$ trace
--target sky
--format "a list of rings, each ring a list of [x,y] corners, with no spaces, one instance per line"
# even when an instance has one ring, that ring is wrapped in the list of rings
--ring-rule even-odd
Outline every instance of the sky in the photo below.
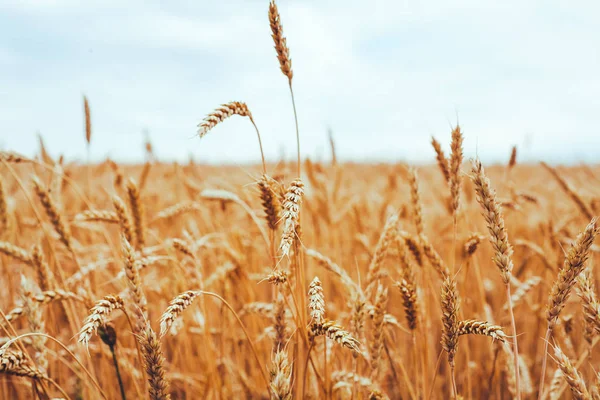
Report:
[[[434,135],[449,152],[451,126],[459,121],[465,136],[465,157],[479,156],[485,162],[506,162],[513,144],[519,148],[519,160],[534,162],[541,160],[560,163],[599,162],[600,154],[600,2],[441,0],[422,1],[410,0],[278,0],[278,5],[292,60],[303,157],[329,158],[328,129],[332,130],[338,155],[341,160],[434,162],[430,139]],[[96,161],[108,157],[129,163],[144,160],[144,131],[149,135],[157,157],[163,160],[194,160],[215,163],[242,163],[258,161],[260,156],[254,129],[246,118],[231,117],[201,140],[195,136],[197,123],[220,104],[232,101],[246,101],[261,132],[267,159],[295,156],[295,126],[287,82],[279,70],[268,22],[268,0],[195,0],[191,1],[115,0],[1,0],[0,5],[0,149],[31,155],[38,150],[38,134],[42,135],[50,154],[76,160],[86,160],[82,96],[89,98],[93,126],[91,156]]]

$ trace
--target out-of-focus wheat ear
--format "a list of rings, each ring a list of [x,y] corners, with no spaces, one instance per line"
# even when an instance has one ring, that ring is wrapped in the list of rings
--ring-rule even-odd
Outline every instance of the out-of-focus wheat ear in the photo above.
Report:
[[[588,219],[593,219],[594,214],[588,205],[581,197],[571,186],[566,180],[562,178],[556,169],[543,162],[541,164],[555,179],[559,185],[563,190],[572,200],[577,206],[583,215]]]
[[[182,254],[193,259],[197,258],[196,257],[192,249],[187,242],[181,239],[175,238],[176,239],[172,239],[172,242],[173,248]]]
[[[550,387],[548,393],[547,398],[551,400],[559,400],[560,396],[560,390],[563,382],[564,376],[563,378],[563,373],[560,367],[557,367],[553,375],[553,377],[550,383]]]
[[[334,393],[335,391],[343,388],[347,388],[351,389],[352,385],[355,384],[367,390],[374,390],[374,384],[370,378],[356,374],[352,372],[344,371],[333,371],[331,374],[331,378],[334,383],[333,389]]]
[[[597,372],[595,377],[595,381],[591,389],[590,390],[592,397],[593,400],[597,400],[600,399],[600,373]]]
[[[273,347],[276,352],[284,348],[288,336],[287,333],[287,325],[285,317],[285,305],[284,298],[282,294],[278,294],[275,304],[274,314],[273,319],[273,327],[275,332],[274,343]]]
[[[409,180],[410,186],[411,202],[413,210],[413,217],[418,236],[424,234],[422,211],[422,207],[419,190],[417,173],[414,168],[409,168]]]
[[[139,262],[133,248],[132,247],[124,235],[121,235],[121,246],[124,265],[124,270],[127,278],[129,290],[134,301],[136,318],[135,326],[139,329],[143,328],[147,314],[147,301],[144,292],[138,266]]]
[[[374,389],[369,393],[368,398],[368,400],[388,400],[389,398],[387,395],[380,390],[378,389]]]
[[[304,193],[304,185],[301,179],[298,178],[292,181],[285,194],[285,201],[283,202],[282,217],[284,225],[280,247],[280,250],[283,256],[288,255],[291,247],[295,239],[296,231],[296,225],[298,224],[299,220],[300,207]]]
[[[468,258],[474,254],[478,248],[480,243],[485,237],[478,233],[471,233],[465,241],[463,247],[463,257]]]
[[[520,284],[514,292],[511,297],[511,301],[513,308],[517,306],[530,291],[540,283],[542,279],[538,276],[533,276],[524,282]],[[504,310],[508,310],[510,303],[506,302],[503,308]]]
[[[19,163],[30,162],[33,160],[20,154],[15,152],[9,151],[10,152],[4,151],[0,151],[0,162],[13,163],[15,164]]]
[[[396,283],[396,287],[398,287],[402,297],[402,301],[405,312],[405,316],[410,330],[414,330],[417,328],[418,318],[418,313],[417,292],[413,284],[409,283],[406,279],[401,279],[401,281]]]
[[[448,268],[439,254],[434,248],[427,237],[423,234],[420,238],[420,242],[423,252],[429,261],[432,266],[440,276],[442,279],[446,279],[450,274]]]
[[[269,7],[269,21],[275,48],[282,73],[288,78],[290,85],[293,77],[293,73],[290,55],[289,54],[289,50],[287,46],[286,39],[283,33],[283,28],[281,23],[280,16],[277,6],[274,0],[271,0]]]
[[[42,311],[40,307],[40,303],[33,301],[31,297],[35,291],[38,291],[34,284],[23,275],[21,275],[21,296],[23,303],[24,312],[27,318],[30,331],[37,333],[45,333],[45,325]],[[48,360],[46,356],[46,344],[47,337],[36,335],[32,337],[32,346],[35,352],[34,357],[37,365],[42,371],[46,371],[48,367]]]
[[[108,210],[86,210],[77,214],[76,214],[73,220],[77,222],[96,222],[115,223],[119,223],[119,218],[116,212]]]
[[[312,258],[317,261],[318,265],[331,272],[340,278],[341,283],[343,284],[346,289],[351,295],[355,293],[361,291],[359,287],[344,269],[327,257],[317,251],[313,249],[306,249],[305,253],[308,257]]]
[[[163,314],[160,321],[160,336],[163,337],[169,330],[174,321],[181,315],[181,313],[191,305],[197,297],[201,295],[201,292],[197,291],[187,291],[182,293],[176,297],[172,300],[169,306]]]
[[[418,237],[413,237],[410,233],[403,231],[398,232],[405,242],[405,243],[416,262],[419,266],[423,266],[423,255],[421,249],[421,245]]]
[[[55,162],[46,149],[46,148],[43,137],[39,132],[37,135],[38,139],[40,155],[41,160],[48,166],[54,166]]]
[[[3,181],[2,176],[0,176],[0,239],[6,231],[8,231],[9,226],[8,223],[8,209],[7,198],[5,193]]]
[[[322,285],[318,277],[315,277],[310,284],[308,293],[310,314],[311,320],[311,324],[319,324],[323,322],[325,314],[325,303]]]
[[[43,207],[55,230],[59,236],[60,240],[68,249],[72,251],[72,236],[68,224],[66,224],[62,216],[59,212],[55,204],[49,195],[47,189],[43,186],[38,177],[34,176],[32,179],[34,184],[35,191]]]
[[[352,296],[351,306],[352,306],[350,319],[351,323],[351,333],[356,337],[360,339],[364,336],[364,324],[366,313],[366,300],[361,292],[357,291]]]
[[[384,344],[384,318],[386,311],[388,296],[388,290],[379,283],[376,293],[375,298],[372,331],[372,336],[370,346],[371,379],[376,380],[379,374],[381,355]]]
[[[166,376],[164,365],[165,361],[160,341],[148,323],[146,323],[145,328],[137,335],[145,365],[145,369],[149,385],[149,398],[152,400],[170,400],[170,396],[168,392],[169,386],[169,382]]]
[[[510,158],[507,166],[510,171],[516,164],[517,160],[517,147],[515,144],[512,148]]]
[[[84,95],[83,99],[84,105],[85,128],[85,138],[88,146],[91,144],[92,130],[91,115],[89,103],[87,97]]]
[[[380,236],[368,268],[366,281],[367,287],[365,291],[368,298],[375,287],[376,289],[376,282],[380,274],[383,262],[394,239],[398,233],[398,215],[393,213],[387,220]]]
[[[436,153],[436,158],[438,166],[446,182],[449,183],[450,181],[450,169],[448,161],[440,144],[433,136],[431,142],[431,143]]]
[[[582,400],[591,400],[591,397],[586,387],[584,380],[576,368],[562,351],[559,346],[554,346],[554,357],[558,365],[562,372],[564,377],[570,388],[572,394],[575,399]]]
[[[505,355],[503,363],[506,373],[507,387],[513,398],[516,398],[518,393],[529,395],[533,394],[534,389],[530,374],[529,369],[523,357],[519,356],[519,375],[520,387],[517,391],[516,374],[514,361],[514,354],[508,342],[504,342],[502,349]]]
[[[281,204],[277,195],[272,187],[272,179],[265,174],[264,173],[258,183],[261,201],[265,215],[267,224],[272,231],[276,230],[280,220]]]
[[[551,290],[547,310],[547,318],[550,330],[556,324],[559,314],[564,307],[574,285],[575,285],[577,276],[579,276],[585,267],[585,263],[588,257],[590,248],[595,238],[599,232],[595,217],[587,226],[583,232],[578,235],[576,239],[567,252],[564,263],[554,284]]]
[[[417,290],[416,279],[415,281],[414,270],[412,263],[408,257],[407,250],[404,240],[398,235],[395,241],[398,253],[398,258],[401,265],[401,269],[400,273],[401,277],[400,282],[396,282],[396,286],[399,288],[402,298],[403,305],[407,322],[410,330],[416,330],[419,316]]]
[[[38,278],[38,282],[39,286],[42,291],[47,291],[51,289],[53,285],[51,284],[52,280],[52,275],[49,267],[47,263],[44,259],[43,254],[39,245],[34,245],[31,252],[31,258],[32,264],[36,271]]]
[[[145,209],[140,197],[140,193],[136,183],[131,177],[127,183],[126,187],[131,211],[133,219],[136,235],[136,249],[141,250],[145,245]]]
[[[15,259],[20,261],[28,265],[33,266],[31,255],[27,250],[7,242],[0,241],[0,253],[4,254]]]
[[[157,213],[150,223],[154,223],[166,219],[170,219],[184,214],[190,212],[196,211],[200,211],[202,208],[200,204],[194,201],[189,201],[185,202],[181,202],[174,205],[166,208]]]
[[[256,314],[261,316],[268,317],[272,318],[274,316],[275,308],[273,303],[259,302],[251,302],[243,304],[244,305],[239,313],[240,316],[245,315],[252,314]]]
[[[226,119],[234,115],[238,115],[244,117],[249,117],[252,121],[252,115],[246,103],[234,101],[229,103],[223,104],[210,114],[207,115],[202,122],[198,124],[198,134],[201,139],[203,137],[217,125],[221,123]]]
[[[147,181],[147,179],[149,175],[152,164],[149,160],[148,162],[144,163],[144,166],[139,176],[138,181],[139,182],[138,187],[139,191],[141,192],[143,191]]]
[[[84,324],[79,334],[79,342],[87,346],[93,334],[96,333],[98,328],[105,323],[105,319],[115,310],[124,310],[124,303],[121,297],[110,295],[104,297],[102,300],[98,301],[90,311],[89,315],[84,322]]]
[[[280,349],[275,352],[270,370],[270,383],[269,385],[272,392],[272,399],[283,400],[292,400],[292,386],[291,377],[292,369],[288,360],[287,351]]]
[[[114,195],[112,198],[112,202],[115,209],[118,220],[121,228],[121,232],[129,243],[133,243],[134,237],[132,225],[131,217],[124,203],[120,197]]]
[[[460,194],[462,177],[461,176],[460,170],[463,160],[463,136],[459,124],[452,130],[452,134],[450,164],[450,175],[451,197],[451,206],[455,219],[460,203]]]
[[[0,373],[10,375],[30,378],[36,380],[45,380],[49,379],[46,374],[28,363],[28,361],[24,353],[20,351],[16,351],[8,350],[10,351],[5,351],[0,354]]]
[[[580,274],[577,278],[579,289],[579,296],[582,300],[583,312],[585,323],[585,328],[584,337],[589,344],[594,333],[600,333],[600,305],[597,300],[594,287],[589,271]]]
[[[288,272],[284,270],[276,270],[270,274],[264,279],[268,282],[274,285],[281,285],[285,284],[288,280],[289,276]]]
[[[115,188],[121,188],[123,180],[123,172],[120,166],[112,160],[109,159],[108,162],[114,174],[114,180],[113,185],[114,183]]]

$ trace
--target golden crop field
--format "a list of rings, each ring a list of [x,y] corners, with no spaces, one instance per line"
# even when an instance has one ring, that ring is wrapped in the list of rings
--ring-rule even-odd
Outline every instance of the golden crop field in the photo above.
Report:
[[[463,133],[458,125],[447,133],[452,147],[445,149],[433,138],[429,165],[338,163],[332,138],[330,162],[296,159],[242,166],[212,166],[193,163],[164,163],[155,159],[150,142],[147,146],[148,162],[137,166],[110,161],[86,164],[53,158],[43,149],[33,158],[8,151],[0,153],[0,264],[3,290],[0,299],[0,399],[476,399],[600,399],[597,350],[600,316],[593,269],[600,247],[594,241],[600,229],[594,216],[600,212],[598,166],[570,167],[519,163],[516,147],[502,166],[463,158]],[[199,137],[209,134],[228,118],[244,118],[261,136],[246,103],[232,102],[215,109],[198,127]],[[293,70],[277,7],[270,2],[269,17],[276,53],[293,101]],[[84,97],[85,136],[90,146],[93,129],[90,106]],[[302,135],[296,122],[298,146]]]

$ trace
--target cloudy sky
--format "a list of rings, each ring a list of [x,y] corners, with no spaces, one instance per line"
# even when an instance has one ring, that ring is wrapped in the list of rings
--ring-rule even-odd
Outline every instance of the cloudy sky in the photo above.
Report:
[[[571,2],[506,0],[498,3],[475,0],[441,1],[393,0],[279,0],[278,4],[293,61],[295,89],[304,154],[322,158],[328,155],[327,128],[333,131],[340,159],[432,162],[434,154],[429,144],[432,134],[448,147],[451,124],[459,120],[465,135],[465,155],[478,155],[488,162],[507,160],[512,145],[518,145],[521,159],[563,162],[600,161],[600,3],[596,1]],[[200,140],[194,136],[197,123],[220,103],[238,100],[247,102],[262,133],[267,157],[275,160],[282,152],[291,158],[295,149],[293,117],[286,79],[279,71],[267,20],[268,0],[121,1],[39,0],[3,0],[0,4],[0,149],[32,154],[37,148],[37,134],[41,132],[52,154],[83,159],[86,153],[83,129],[82,95],[89,96],[93,122],[92,155],[97,160],[109,155],[120,160],[134,161],[143,159],[143,131],[148,131],[158,158],[186,160],[191,153],[197,160],[239,162],[258,160],[259,153],[254,132],[247,120],[234,117]]]

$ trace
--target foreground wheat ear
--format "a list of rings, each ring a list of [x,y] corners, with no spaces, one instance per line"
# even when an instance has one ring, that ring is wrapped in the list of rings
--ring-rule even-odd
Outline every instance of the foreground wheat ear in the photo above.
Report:
[[[551,289],[546,310],[547,325],[539,391],[541,400],[544,387],[544,382],[546,367],[548,344],[552,332],[558,321],[558,316],[565,306],[578,277],[583,271],[589,255],[590,248],[600,229],[597,225],[597,219],[593,218],[584,231],[579,234],[574,242],[569,249],[565,257],[564,263]]]

